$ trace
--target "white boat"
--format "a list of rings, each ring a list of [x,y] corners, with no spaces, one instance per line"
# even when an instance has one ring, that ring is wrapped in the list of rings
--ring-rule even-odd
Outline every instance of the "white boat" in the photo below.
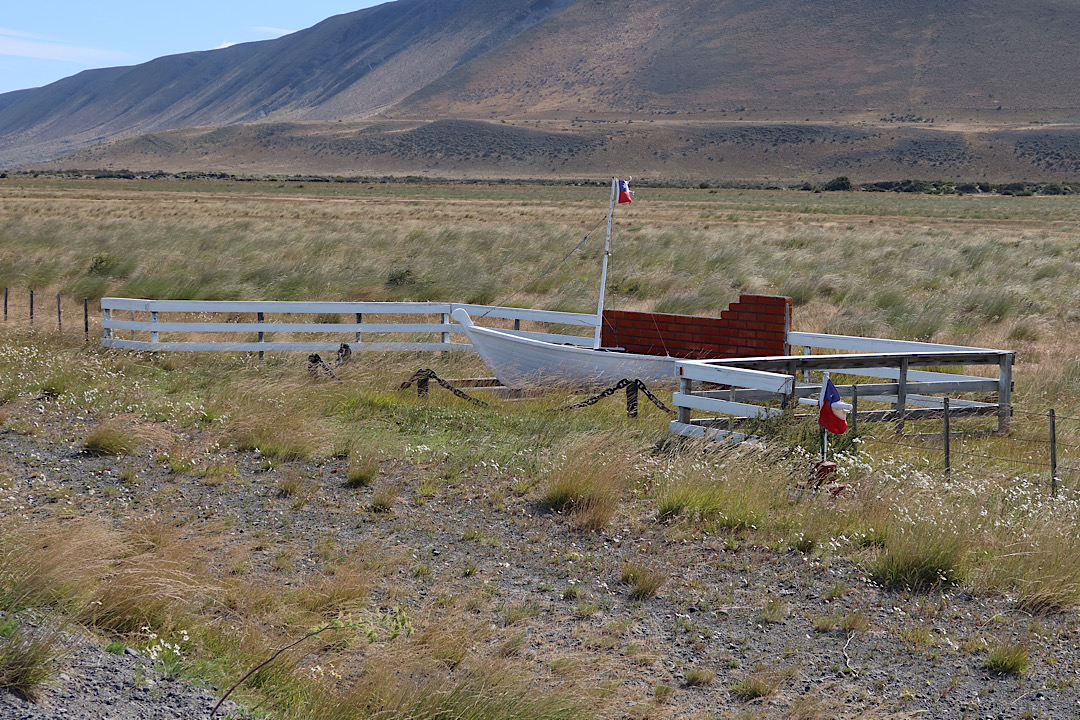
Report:
[[[613,213],[617,196],[620,202],[629,202],[627,184],[613,177],[597,312],[597,325],[592,348],[547,342],[475,325],[466,310],[457,307],[451,317],[459,323],[475,349],[500,382],[509,387],[518,388],[543,386],[604,387],[613,385],[623,378],[640,379],[649,385],[668,386],[676,384],[675,357],[622,352],[617,349],[601,347],[601,328]]]
[[[670,386],[676,383],[675,368],[676,358],[669,356],[656,356],[552,343],[518,336],[507,332],[475,325],[465,308],[456,308],[452,315],[483,360],[502,384],[514,388],[547,386],[606,387],[613,385],[623,378],[640,379],[650,386]]]

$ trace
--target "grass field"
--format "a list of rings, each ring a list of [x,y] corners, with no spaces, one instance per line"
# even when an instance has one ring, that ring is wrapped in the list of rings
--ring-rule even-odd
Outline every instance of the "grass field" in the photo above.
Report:
[[[787,670],[734,665],[735,657],[707,652],[673,676],[622,623],[596,577],[626,588],[626,613],[640,623],[669,607],[734,606],[708,578],[669,572],[665,554],[719,547],[740,568],[750,547],[819,564],[841,563],[920,603],[958,588],[1023,613],[1073,613],[1080,602],[1077,501],[1067,472],[1058,499],[1048,495],[1044,458],[1045,409],[1057,409],[1063,466],[1080,440],[1080,342],[1076,341],[1080,198],[641,189],[632,206],[619,208],[613,246],[610,306],[715,315],[741,293],[785,294],[795,299],[794,329],[950,342],[1018,351],[1012,437],[969,436],[954,449],[960,459],[949,482],[939,473],[940,451],[896,446],[891,427],[865,429],[859,451],[841,457],[842,477],[854,492],[838,504],[794,501],[788,489],[804,470],[814,434],[805,423],[782,428],[765,451],[720,452],[667,440],[665,414],[647,407],[637,422],[624,418],[617,398],[578,413],[558,413],[568,394],[477,409],[436,391],[428,401],[395,388],[418,367],[432,366],[443,378],[485,374],[473,357],[366,356],[341,371],[342,383],[311,381],[298,357],[145,356],[84,346],[78,327],[59,338],[44,313],[30,330],[22,297],[29,287],[44,296],[228,299],[437,300],[495,303],[587,312],[594,305],[606,188],[302,183],[0,181],[0,284],[13,288],[9,319],[0,332],[0,426],[13,447],[79,447],[118,474],[88,496],[73,479],[33,493],[27,462],[12,451],[0,456],[0,479],[10,494],[0,561],[0,611],[44,610],[88,626],[115,642],[139,642],[143,627],[189,638],[173,669],[226,687],[277,648],[328,621],[341,624],[352,641],[320,637],[282,669],[266,671],[241,691],[246,701],[290,718],[452,716],[469,706],[477,717],[681,716],[703,716],[705,699],[732,716],[832,717],[840,701],[853,714],[911,710],[900,691],[856,703],[858,672],[828,696],[794,692]],[[536,581],[558,596],[558,611],[541,595],[521,596],[481,562],[462,557],[445,573],[423,538],[447,532],[435,519],[457,505],[476,508],[450,543],[490,552],[520,543],[538,578],[560,563],[579,564],[588,584]],[[308,536],[284,524],[237,539],[242,522],[213,517],[190,505],[191,492],[241,495],[264,485],[268,494],[252,506],[301,522],[318,506],[341,528]],[[802,637],[856,637],[879,629],[868,608],[815,616]],[[785,627],[810,611],[762,595],[749,616],[764,627]],[[558,656],[536,639],[568,624],[568,606],[582,651]],[[1039,643],[1023,620],[1010,619],[1010,658]],[[566,542],[554,555],[527,552],[557,525]],[[951,651],[958,658],[983,658],[989,645],[975,638]],[[896,642],[922,642],[919,624],[888,629]],[[37,549],[54,536],[79,552],[57,556]],[[322,479],[331,468],[342,476],[332,504]],[[1054,666],[1045,657],[1024,655],[1023,672]],[[557,262],[591,230],[593,239],[564,266]],[[307,670],[335,661],[335,683]],[[767,695],[784,701],[752,705]]]

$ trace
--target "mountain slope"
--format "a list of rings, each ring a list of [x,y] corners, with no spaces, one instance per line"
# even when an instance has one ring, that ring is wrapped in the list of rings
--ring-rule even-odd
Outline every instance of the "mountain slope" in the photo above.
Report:
[[[38,160],[103,140],[166,129],[256,121],[271,117],[278,119],[323,119],[364,115],[400,99],[461,62],[476,57],[566,6],[571,0],[400,0],[392,3],[331,18],[311,28],[276,40],[238,45],[225,49],[164,57],[135,67],[87,71],[42,88],[0,95],[0,165]]]
[[[1072,0],[970,0],[964,3],[900,0],[610,0],[401,0],[333,18],[278,40],[161,58],[141,66],[88,71],[43,88],[0,95],[0,167],[38,162],[99,143],[164,131],[269,122],[320,123],[300,133],[342,134],[329,123],[354,123],[374,117],[412,124],[448,118],[542,124],[547,132],[581,131],[583,122],[655,121],[672,138],[702,125],[733,123],[833,124],[860,132],[904,127],[889,143],[926,132],[950,131],[961,144],[966,133],[1024,132],[1053,123],[1067,133],[1080,122],[1080,88],[1065,67],[1080,28],[1080,4]],[[218,142],[208,153],[226,165],[207,169],[261,168],[226,138],[251,138],[257,131],[228,135],[200,131],[200,143]],[[1010,159],[997,156],[973,167],[960,156],[937,166],[944,172],[1010,173]],[[764,175],[828,172],[828,164],[773,163]],[[131,147],[113,144],[90,154],[105,166],[131,156]],[[641,153],[680,153],[677,143],[644,140]],[[296,151],[297,170],[319,172],[320,155]],[[590,143],[615,137],[616,130],[595,125]],[[473,160],[487,174],[497,161],[482,156]],[[578,155],[582,172],[603,167]],[[901,159],[862,166],[903,167]],[[122,148],[127,155],[108,155],[109,148]],[[620,157],[632,161],[651,157],[639,154]],[[198,161],[188,153],[182,165]],[[1032,165],[1020,158],[1025,173]]]

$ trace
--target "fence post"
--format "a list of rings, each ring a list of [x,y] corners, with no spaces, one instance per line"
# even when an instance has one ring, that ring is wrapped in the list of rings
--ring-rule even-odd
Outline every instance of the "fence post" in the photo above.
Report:
[[[520,318],[516,318],[515,320],[514,318],[514,330],[516,331],[520,331],[520,325],[521,321]]]
[[[3,303],[4,307],[3,306],[4,314],[4,321],[6,322],[8,318],[8,289],[6,286],[4,289],[4,299]]]
[[[30,326],[33,327],[34,313],[34,291],[32,288],[29,292],[30,305],[29,308],[29,314]]]
[[[1056,436],[1056,418],[1055,411],[1052,407],[1049,411],[1050,439],[1051,480],[1052,496],[1056,497],[1057,489],[1057,459]]]
[[[852,385],[852,405],[851,418],[852,416],[851,430],[853,434],[857,435],[858,425],[858,385]]]
[[[682,424],[690,425],[691,417],[691,411],[690,407],[678,406],[677,421]],[[680,379],[680,389],[681,393],[688,396],[692,394],[693,390],[693,380],[684,377]]]
[[[134,311],[130,311],[130,321],[133,322],[135,321]],[[135,331],[136,330],[132,329],[130,335],[131,333],[131,340],[134,341],[135,339]]]
[[[58,331],[59,334],[62,334],[62,328],[61,305],[61,295],[59,292],[56,297],[57,305]]]
[[[949,477],[951,470],[950,422],[950,412],[949,397],[943,398],[944,420],[943,436],[944,448],[945,476]]]
[[[441,341],[443,345],[449,344],[449,332],[441,332]],[[441,323],[445,325],[450,322],[450,315],[446,313],[441,313]]]
[[[901,435],[904,433],[904,425],[905,421],[907,389],[908,359],[905,357],[900,360],[900,366],[898,384],[896,407],[896,434]]]
[[[1014,359],[1014,353],[1002,353],[999,359],[998,421],[998,433],[1002,434],[1007,433],[1009,429],[1011,411],[1012,367]]]
[[[150,341],[152,344],[159,342],[159,334],[157,330],[151,330],[150,335]],[[156,311],[151,311],[151,324],[158,324],[158,317],[159,313]]]
[[[264,312],[257,312],[257,323],[264,323]],[[260,331],[258,335],[257,341],[260,343],[264,342],[264,332]],[[264,351],[260,350],[258,355],[261,362],[264,358]]]
[[[638,415],[638,385],[636,381],[626,386],[626,400],[627,416],[631,418],[636,418]]]
[[[362,324],[362,313],[356,313],[355,315],[357,325]],[[355,335],[357,344],[362,342],[362,333],[358,330]]]
[[[106,325],[111,322],[112,317],[110,308],[102,307],[103,319],[102,323],[103,327],[103,339],[112,339],[112,329]]]
[[[84,297],[83,305],[84,307],[84,342],[89,343],[89,322],[88,299],[87,297]]]

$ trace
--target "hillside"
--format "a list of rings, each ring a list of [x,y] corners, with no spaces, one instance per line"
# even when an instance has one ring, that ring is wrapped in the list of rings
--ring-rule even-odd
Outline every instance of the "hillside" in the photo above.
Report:
[[[983,0],[961,4],[840,2],[647,0],[625,5],[595,0],[399,1],[340,16],[277,40],[163,58],[135,67],[88,71],[43,88],[0,95],[0,168],[56,160],[51,167],[116,167],[310,173],[379,172],[522,177],[609,172],[614,165],[667,178],[766,180],[812,179],[820,174],[864,173],[864,180],[906,176],[1054,180],[1080,179],[1077,158],[1080,88],[1060,69],[1080,25],[1080,5],[1056,0],[1025,3]],[[449,119],[482,121],[543,132],[577,147],[572,156],[552,158],[548,140],[536,152],[474,152],[475,133],[443,137],[436,152],[400,151],[393,146],[424,123]],[[287,149],[262,144],[267,137],[289,137]],[[130,144],[116,141],[151,133],[155,137]],[[63,155],[110,141],[87,154]],[[844,147],[828,147],[834,134]]]

